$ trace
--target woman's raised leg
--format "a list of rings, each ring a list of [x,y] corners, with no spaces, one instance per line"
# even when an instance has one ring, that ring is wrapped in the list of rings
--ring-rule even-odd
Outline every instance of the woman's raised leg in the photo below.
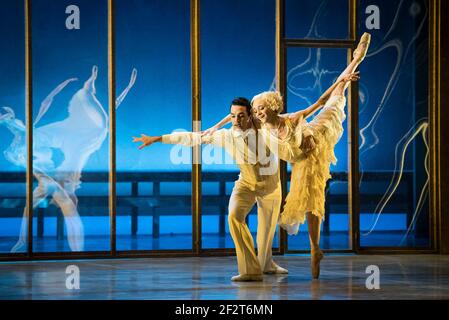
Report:
[[[368,50],[371,38],[370,34],[365,32],[362,36],[356,49],[354,52],[352,61],[340,75],[338,78],[338,80],[345,76],[349,74],[354,73],[357,68],[364,59]],[[344,85],[344,89],[345,89],[349,86],[349,82],[348,82]]]

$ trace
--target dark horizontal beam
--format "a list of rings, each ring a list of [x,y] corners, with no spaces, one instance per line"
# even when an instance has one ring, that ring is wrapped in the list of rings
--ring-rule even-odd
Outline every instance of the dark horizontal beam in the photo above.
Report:
[[[429,248],[424,247],[420,248],[414,247],[376,247],[372,246],[374,247],[360,247],[358,251],[356,252],[359,254],[436,254],[438,250],[432,250],[429,246]]]
[[[116,183],[123,182],[191,182],[191,171],[154,171],[156,172],[148,171],[144,171],[140,172],[136,171],[130,172],[117,172]],[[221,172],[202,172],[202,176],[203,180],[214,181],[233,181],[237,180],[239,172],[237,171]],[[109,173],[106,171],[100,171],[96,172],[85,172],[81,174],[81,182],[108,182]],[[25,183],[25,172],[0,172],[0,183]],[[59,176],[64,173],[58,172]]]
[[[191,171],[186,171],[176,172],[172,171],[164,172],[159,171],[155,172],[149,171],[138,172],[135,171],[131,172],[117,172],[117,182],[131,182],[135,181],[140,182],[191,182]],[[233,182],[237,179],[239,172],[235,171],[222,172],[218,171],[206,172],[203,171],[201,175],[203,181],[211,182],[218,181],[229,181]],[[395,171],[372,171],[363,173],[363,182],[385,180],[390,180]],[[0,172],[0,183],[25,183],[25,172]],[[108,171],[100,171],[98,172],[88,172],[82,173],[81,178],[82,182],[108,182]],[[347,179],[347,172],[331,172],[332,179],[342,181]],[[406,177],[412,176],[414,172],[409,170],[404,170],[402,174]],[[287,172],[289,178],[290,176],[291,172]]]
[[[310,39],[283,39],[283,45],[287,47],[304,47],[311,48],[309,47],[320,48],[354,48],[356,44],[356,41],[350,40],[343,40],[345,39],[337,40],[330,40]]]
[[[340,254],[347,253],[354,253],[354,251],[350,249],[322,249],[320,250],[324,252],[322,253],[336,253]],[[310,254],[310,250],[286,250],[285,253],[288,254]]]

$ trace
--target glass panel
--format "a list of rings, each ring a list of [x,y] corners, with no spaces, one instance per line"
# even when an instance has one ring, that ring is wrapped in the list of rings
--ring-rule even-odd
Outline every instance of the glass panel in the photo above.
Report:
[[[285,0],[285,38],[325,39],[345,39],[349,37],[349,1],[347,0],[293,0]]]
[[[228,0],[224,1],[206,0],[201,2],[202,87],[202,127],[207,128],[213,125],[229,113],[232,100],[236,97],[245,97],[250,100],[257,93],[268,90],[272,85],[275,72],[275,0],[256,0],[246,1]],[[203,219],[202,217],[203,248],[234,248],[228,227],[228,204],[234,183],[238,177],[239,169],[227,153],[217,147],[203,146],[202,179],[203,201],[202,205]],[[257,230],[257,205],[254,205],[247,218],[249,227],[255,239]],[[273,246],[277,248],[278,244],[276,233]]]
[[[367,31],[373,33],[372,41],[368,56],[361,66],[359,128],[360,126],[360,169],[361,173],[360,192],[360,246],[429,247],[430,243],[428,192],[428,58],[428,9],[426,0],[410,1],[361,1],[360,12],[361,19],[360,32]],[[376,6],[381,14],[381,24],[379,30],[366,30],[365,9],[368,5]]]
[[[345,68],[347,64],[347,49],[299,48],[287,48],[287,97],[288,105],[287,112],[292,112],[307,108],[316,101],[327,88],[331,86],[339,75]],[[328,181],[329,186],[326,193],[326,200],[325,217],[321,229],[321,249],[349,249],[349,236],[348,193],[348,186],[347,181],[348,163],[347,120],[343,124],[344,131],[342,137],[335,147],[335,154],[338,160],[337,165],[331,165],[331,171],[332,179]],[[309,241],[307,222],[300,227],[300,231],[297,235],[288,237],[288,250],[309,250],[310,246]],[[287,172],[291,172],[290,165]],[[311,121],[313,117],[307,120]]]
[[[33,66],[34,154],[33,173],[35,178],[34,191],[34,200],[35,206],[33,220],[34,252],[87,251],[110,250],[110,228],[108,204],[108,127],[107,46],[107,0],[94,1],[86,0],[77,1],[76,7],[72,6],[73,1],[34,0],[32,8],[33,20]],[[77,29],[76,12],[80,13],[79,29]]]
[[[176,129],[191,131],[190,29],[190,16],[189,1],[163,0],[117,0],[116,4],[117,60],[117,94],[127,86],[134,67],[137,71],[137,78],[134,86],[117,112],[117,169],[119,180],[123,185],[123,189],[118,193],[117,224],[117,250],[147,250],[192,249],[191,175],[191,148],[160,144],[155,144],[143,150],[138,150],[138,143],[132,143],[132,137],[142,134],[155,135],[167,134]]]
[[[9,107],[0,109],[0,253],[19,252],[27,252],[26,236],[27,230],[24,225],[23,236],[19,238],[26,199],[26,159],[25,122],[25,96],[24,41],[18,41],[24,38],[24,1],[7,0],[2,2],[2,10],[0,10],[0,37],[5,44],[0,51],[0,91],[0,105]]]

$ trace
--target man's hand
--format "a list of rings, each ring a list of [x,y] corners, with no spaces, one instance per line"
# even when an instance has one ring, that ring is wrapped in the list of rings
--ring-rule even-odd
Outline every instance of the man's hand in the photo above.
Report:
[[[306,155],[310,153],[315,147],[316,145],[314,137],[311,135],[309,136],[307,136],[303,137],[301,146],[300,147],[300,148]]]
[[[161,137],[155,136],[147,136],[143,134],[142,133],[140,138],[136,137],[133,137],[133,142],[142,142],[143,144],[139,146],[139,150],[140,150],[148,146],[149,146],[155,142],[161,141]]]

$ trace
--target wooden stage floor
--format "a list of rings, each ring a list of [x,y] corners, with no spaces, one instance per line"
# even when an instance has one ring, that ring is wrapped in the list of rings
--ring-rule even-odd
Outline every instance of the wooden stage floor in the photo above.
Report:
[[[288,268],[290,273],[286,276],[265,275],[263,282],[234,283],[230,281],[231,276],[236,275],[236,257],[166,258],[145,258],[109,260],[54,261],[18,262],[0,262],[0,299],[173,299],[192,300],[225,299],[266,300],[289,299],[449,299],[449,256],[431,255],[335,255],[327,254],[322,262],[321,275],[320,280],[310,280],[309,255],[296,255],[276,256],[274,260],[284,267]],[[70,290],[66,288],[66,267],[74,264],[80,269],[80,289]],[[380,276],[380,289],[368,290],[365,285],[368,275],[365,271],[369,265],[379,266]]]

